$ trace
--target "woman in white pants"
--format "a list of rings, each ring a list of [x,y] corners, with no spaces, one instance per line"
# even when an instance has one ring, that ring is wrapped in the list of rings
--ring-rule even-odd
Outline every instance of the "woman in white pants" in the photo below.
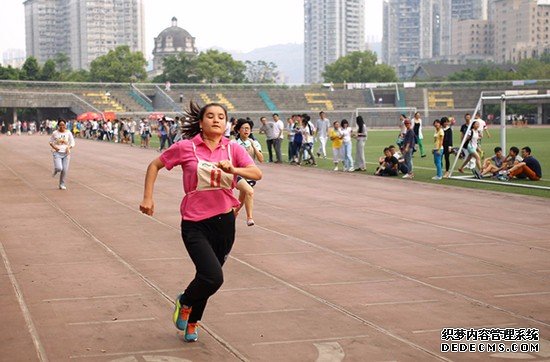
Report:
[[[75,144],[74,138],[71,132],[66,129],[66,123],[63,119],[58,122],[58,129],[52,133],[49,144],[53,150],[53,157],[54,167],[53,178],[60,172],[59,189],[66,190],[65,180],[68,172],[70,160],[70,153]]]
[[[343,146],[344,165],[345,167],[344,171],[350,172],[354,171],[353,164],[352,152],[351,131],[351,127],[349,127],[349,123],[345,118],[341,123],[341,128],[340,132],[342,136]]]
[[[366,167],[365,156],[364,151],[367,138],[367,129],[363,118],[359,115],[356,119],[358,129],[357,130],[356,140],[357,139],[356,145],[355,166],[354,171],[366,171]]]

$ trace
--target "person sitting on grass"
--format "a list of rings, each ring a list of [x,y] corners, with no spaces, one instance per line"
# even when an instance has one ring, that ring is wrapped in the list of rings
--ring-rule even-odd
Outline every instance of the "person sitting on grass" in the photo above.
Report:
[[[481,173],[483,177],[490,175],[494,176],[498,175],[498,172],[502,170],[505,166],[506,168],[505,159],[506,159],[502,153],[502,147],[495,147],[494,150],[495,155],[489,159],[485,159]]]
[[[499,176],[499,180],[507,181],[514,177],[521,179],[529,179],[533,181],[537,181],[541,179],[542,175],[541,165],[535,157],[531,155],[531,151],[530,147],[526,146],[521,150],[523,161],[516,164],[510,169],[505,171]]]
[[[398,176],[398,168],[399,162],[392,154],[389,148],[384,148],[384,153],[385,157],[383,159],[380,166],[375,170],[375,175],[380,176]]]
[[[395,145],[391,145],[388,147],[393,157],[395,157],[398,161],[399,162],[398,167],[399,172],[400,172],[405,175],[406,173],[407,175],[409,171],[405,163],[404,157],[402,155],[397,149]]]
[[[503,171],[511,169],[512,167],[521,162],[523,162],[523,158],[519,155],[520,150],[516,147],[514,146],[510,148],[509,153],[506,157],[504,162],[505,166],[504,166],[502,171],[498,172],[500,173],[504,173]]]

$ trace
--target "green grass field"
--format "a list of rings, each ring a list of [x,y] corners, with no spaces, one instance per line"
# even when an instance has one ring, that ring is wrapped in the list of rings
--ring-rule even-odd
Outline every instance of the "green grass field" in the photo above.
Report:
[[[424,127],[424,145],[427,151],[427,157],[421,158],[417,151],[413,160],[415,177],[411,182],[425,182],[462,187],[537,196],[550,198],[550,190],[531,189],[506,185],[499,185],[477,182],[470,182],[453,179],[445,179],[437,181],[431,179],[435,174],[435,167],[431,153],[433,142],[433,127]],[[543,173],[543,179],[537,182],[515,180],[508,183],[513,184],[524,184],[550,187],[550,128],[534,128],[508,128],[507,133],[507,148],[514,146],[521,148],[525,146],[531,147],[533,156],[537,158],[541,164]],[[372,175],[378,163],[378,159],[382,154],[383,148],[395,143],[398,130],[370,130],[365,149],[367,164],[367,172],[360,173]],[[500,131],[494,127],[490,130],[492,138],[483,138],[483,147],[486,157],[492,157],[494,147],[500,146]],[[327,146],[328,160],[320,159],[317,167],[332,171],[333,167],[332,158],[332,151],[329,140]],[[459,127],[453,127],[454,146],[459,146]],[[267,149],[264,136],[255,134],[262,145],[264,154],[267,155]],[[287,152],[288,144],[285,139],[282,148],[284,161],[288,160]],[[159,139],[155,135],[151,140],[151,148],[159,148]],[[461,175],[455,170],[454,175]],[[451,156],[452,163],[455,156]],[[354,149],[352,155],[356,154]]]

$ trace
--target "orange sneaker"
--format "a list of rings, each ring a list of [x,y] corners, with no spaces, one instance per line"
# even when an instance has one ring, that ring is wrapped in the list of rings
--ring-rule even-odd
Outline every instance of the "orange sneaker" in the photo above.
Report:
[[[194,342],[198,340],[198,335],[199,323],[188,323],[187,326],[185,333],[185,340],[188,342]]]
[[[192,308],[181,305],[180,300],[181,295],[176,299],[175,304],[175,308],[173,316],[173,320],[175,325],[177,329],[184,331],[185,331],[188,323],[189,317],[191,313]]]

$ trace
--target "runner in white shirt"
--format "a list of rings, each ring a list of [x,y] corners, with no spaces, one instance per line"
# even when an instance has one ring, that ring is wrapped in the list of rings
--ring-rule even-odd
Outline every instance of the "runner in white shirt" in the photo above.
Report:
[[[75,145],[74,137],[71,132],[66,129],[66,124],[64,120],[60,120],[58,124],[58,129],[52,133],[49,144],[53,150],[53,155],[54,167],[53,178],[60,172],[59,189],[66,190],[65,180],[69,169],[70,155],[71,150]]]

